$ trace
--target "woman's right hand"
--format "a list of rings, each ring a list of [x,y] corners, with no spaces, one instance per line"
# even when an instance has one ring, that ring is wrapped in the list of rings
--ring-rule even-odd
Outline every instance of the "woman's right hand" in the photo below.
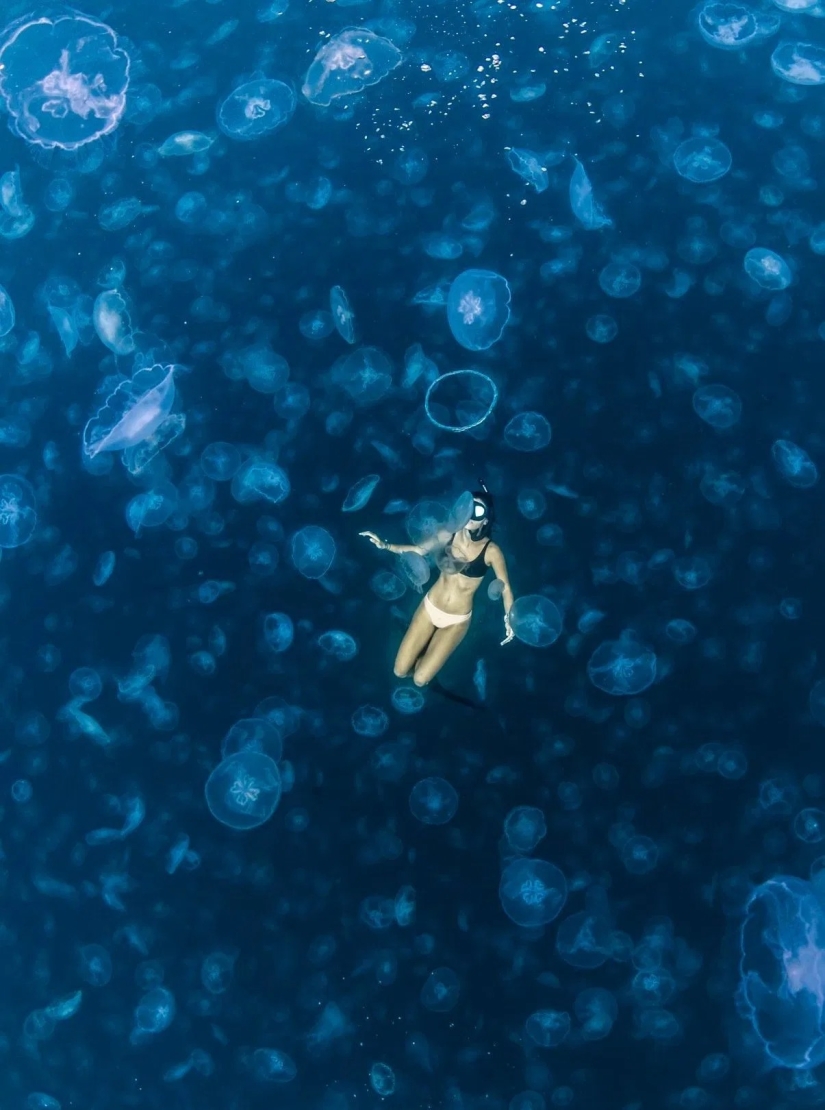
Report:
[[[388,546],[384,541],[373,532],[369,531],[362,531],[358,535],[368,538],[372,544],[382,550],[387,548]]]

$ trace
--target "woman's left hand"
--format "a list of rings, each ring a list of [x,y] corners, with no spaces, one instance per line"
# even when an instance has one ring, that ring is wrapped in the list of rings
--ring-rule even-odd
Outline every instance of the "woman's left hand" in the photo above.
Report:
[[[501,647],[512,641],[515,637],[515,634],[510,623],[509,614],[505,614],[504,621],[506,637],[501,642]]]

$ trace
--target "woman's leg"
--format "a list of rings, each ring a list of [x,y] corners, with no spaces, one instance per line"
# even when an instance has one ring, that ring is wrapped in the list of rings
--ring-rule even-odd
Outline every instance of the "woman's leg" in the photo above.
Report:
[[[469,627],[469,621],[443,628],[437,629],[432,637],[426,650],[415,666],[414,677],[415,685],[420,687],[428,684],[438,673],[465,636]]]
[[[427,647],[435,631],[434,627],[427,613],[422,600],[414,615],[407,631],[398,650],[394,666],[394,674],[400,678],[408,676],[415,666],[416,662]]]

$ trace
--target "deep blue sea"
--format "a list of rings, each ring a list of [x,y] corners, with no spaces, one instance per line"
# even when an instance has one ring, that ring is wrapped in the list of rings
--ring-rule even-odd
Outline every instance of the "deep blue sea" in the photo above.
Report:
[[[825,2],[584,0],[90,0],[81,9],[4,4],[0,37],[0,1101],[3,1110],[360,1110],[782,1110],[825,1102],[825,661],[821,660],[825,394]],[[394,675],[395,653],[428,588],[456,565],[450,540],[470,519],[480,493],[502,558],[475,593],[468,632],[432,683]]]

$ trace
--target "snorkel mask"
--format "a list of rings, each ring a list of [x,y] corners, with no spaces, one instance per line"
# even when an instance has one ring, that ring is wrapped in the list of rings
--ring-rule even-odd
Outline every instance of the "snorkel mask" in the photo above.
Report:
[[[494,518],[494,509],[492,497],[483,482],[481,482],[481,491],[473,491],[473,504],[470,522],[479,522],[486,519],[486,523],[480,527],[469,529],[470,533],[475,540],[486,539],[491,535]]]

